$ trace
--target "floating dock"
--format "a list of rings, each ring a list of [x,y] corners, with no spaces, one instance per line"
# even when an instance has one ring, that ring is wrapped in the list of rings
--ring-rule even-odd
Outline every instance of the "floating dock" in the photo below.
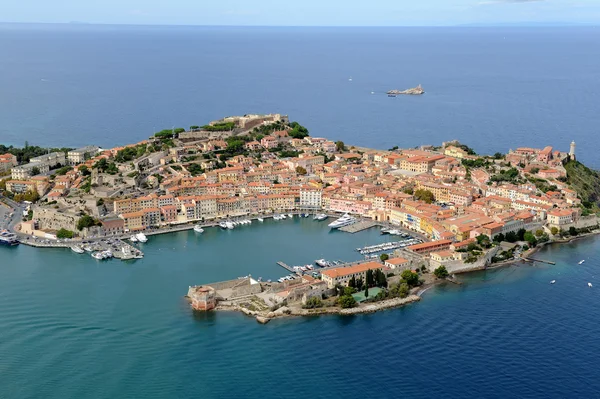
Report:
[[[526,257],[523,257],[520,259],[531,262],[536,262],[548,264],[555,265],[556,263],[552,261],[543,260]]]

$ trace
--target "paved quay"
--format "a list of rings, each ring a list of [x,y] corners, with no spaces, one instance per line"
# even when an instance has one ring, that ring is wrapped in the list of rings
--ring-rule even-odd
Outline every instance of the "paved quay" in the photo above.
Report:
[[[339,228],[338,230],[345,232],[354,234],[355,233],[369,229],[377,226],[380,225],[379,223],[371,220],[363,220],[356,223],[346,226]]]

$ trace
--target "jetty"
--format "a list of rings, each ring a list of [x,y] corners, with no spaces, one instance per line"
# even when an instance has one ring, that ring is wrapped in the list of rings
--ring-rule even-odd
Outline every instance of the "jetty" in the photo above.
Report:
[[[539,259],[536,259],[528,257],[521,257],[522,260],[532,262],[536,262],[548,264],[555,265],[556,263],[552,261],[543,260]]]
[[[387,94],[392,96],[401,95],[421,95],[425,93],[425,92],[421,85],[420,84],[416,87],[401,91],[399,90],[391,90],[387,92]]]
[[[341,231],[349,233],[355,233],[369,229],[378,225],[378,223],[374,221],[368,220],[364,220],[352,224],[350,225],[339,228],[338,230]]]
[[[293,269],[293,268],[282,261],[277,261],[276,263],[280,266],[292,273],[295,274],[297,274],[297,271]]]

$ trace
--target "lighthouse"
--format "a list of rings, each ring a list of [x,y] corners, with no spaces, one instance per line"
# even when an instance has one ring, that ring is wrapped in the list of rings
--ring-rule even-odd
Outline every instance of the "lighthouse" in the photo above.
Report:
[[[576,158],[575,152],[576,146],[576,145],[575,141],[572,141],[570,145],[570,148],[569,155],[572,160],[575,160]]]

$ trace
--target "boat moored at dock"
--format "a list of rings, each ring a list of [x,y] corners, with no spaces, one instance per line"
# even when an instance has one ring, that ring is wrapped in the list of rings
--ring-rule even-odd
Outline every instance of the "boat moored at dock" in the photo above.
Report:
[[[344,215],[328,225],[328,227],[333,228],[331,229],[336,229],[356,223],[357,219],[352,216],[348,214],[344,214]]]
[[[0,233],[0,245],[11,246],[15,246],[19,244],[16,234],[10,232],[5,230]]]
[[[85,251],[82,247],[78,246],[73,246],[72,245],[71,250],[76,253],[81,254],[85,253]]]
[[[198,225],[195,225],[193,229],[196,233],[200,233],[200,234],[204,232],[204,229],[200,226],[202,225],[196,224]]]
[[[148,240],[145,234],[140,232],[136,234],[136,239],[137,237],[138,242],[144,243],[148,241]]]

